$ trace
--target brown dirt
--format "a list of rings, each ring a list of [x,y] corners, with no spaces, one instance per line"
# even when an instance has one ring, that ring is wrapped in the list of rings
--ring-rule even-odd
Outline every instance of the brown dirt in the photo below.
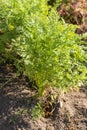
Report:
[[[27,81],[27,79],[22,76],[17,76],[11,64],[7,64],[9,65],[0,65],[0,130],[87,130],[87,89],[86,87],[82,88],[78,91],[72,91],[68,93],[66,93],[61,97],[61,101],[63,105],[62,108],[59,108],[58,103],[55,107],[55,109],[52,116],[45,118],[42,117],[38,119],[34,120],[31,118],[30,111],[31,108],[34,107],[35,101],[32,97],[36,92],[37,91],[33,89],[31,84]]]

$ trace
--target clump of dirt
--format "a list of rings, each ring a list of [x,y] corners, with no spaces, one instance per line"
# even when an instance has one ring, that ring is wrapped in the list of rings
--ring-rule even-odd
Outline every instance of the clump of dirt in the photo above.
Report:
[[[32,86],[26,78],[27,77],[22,76],[18,76],[14,68],[11,64],[7,64],[9,65],[0,65],[0,130],[87,130],[87,87],[83,87],[78,91],[73,90],[67,93],[63,93],[59,99],[59,91],[56,89],[55,88],[48,92],[51,94],[58,95],[58,101],[57,98],[54,98],[56,103],[53,104],[52,100],[53,98],[53,96],[51,100],[46,94],[46,98],[48,99],[46,103],[52,102],[51,107],[49,104],[48,106],[53,108],[50,110],[54,109],[54,110],[51,115],[49,115],[45,117],[41,117],[37,119],[33,120],[31,116],[31,110],[35,105],[37,102],[37,97],[35,96],[37,92],[36,90],[32,88]],[[62,102],[62,106],[61,104]]]

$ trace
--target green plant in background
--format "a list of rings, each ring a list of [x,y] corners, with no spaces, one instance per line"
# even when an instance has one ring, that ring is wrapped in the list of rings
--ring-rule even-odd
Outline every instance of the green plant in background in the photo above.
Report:
[[[0,27],[5,33],[1,39],[0,42],[2,44],[6,43],[9,48],[9,57],[10,59],[12,55],[15,62],[15,65],[19,70],[21,66],[21,71],[34,81],[35,81],[38,87],[38,92],[41,96],[44,90],[47,85],[51,86],[55,86],[62,89],[71,87],[77,85],[78,85],[78,83],[82,81],[87,80],[87,55],[82,46],[80,45],[82,44],[81,37],[74,33],[76,27],[75,26],[66,24],[65,22],[60,20],[60,18],[54,8],[49,11],[49,7],[47,4],[47,0],[18,0],[20,1],[14,0],[8,0],[4,0],[0,2],[0,14],[3,19],[0,19],[1,25]],[[18,55],[21,58],[17,58]]]

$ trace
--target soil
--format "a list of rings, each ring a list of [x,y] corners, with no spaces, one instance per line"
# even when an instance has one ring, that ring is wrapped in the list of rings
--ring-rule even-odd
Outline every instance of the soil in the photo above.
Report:
[[[41,117],[34,120],[31,116],[31,112],[30,111],[32,107],[34,107],[36,100],[32,98],[35,93],[37,93],[38,92],[34,89],[33,89],[31,84],[27,79],[26,77],[22,76],[18,76],[14,68],[11,64],[5,64],[7,65],[2,64],[4,65],[0,65],[0,130],[87,130],[87,87],[81,87],[79,91],[75,90],[73,90],[67,93],[64,93],[60,100],[61,100],[62,105],[58,106],[58,103],[55,107],[55,109],[52,115],[47,117]]]

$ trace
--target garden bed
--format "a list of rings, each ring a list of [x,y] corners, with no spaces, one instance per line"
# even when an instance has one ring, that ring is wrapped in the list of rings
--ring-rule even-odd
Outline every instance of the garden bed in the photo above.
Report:
[[[68,93],[64,93],[64,94],[61,99],[61,100],[63,104],[62,108],[60,108],[56,106],[55,112],[50,116],[46,118],[43,117],[35,119],[35,120],[32,119],[30,110],[34,105],[36,101],[34,97],[34,101],[32,97],[35,93],[37,93],[35,89],[34,89],[29,81],[27,81],[26,77],[20,76],[17,75],[14,68],[11,64],[7,64],[5,65],[0,65],[0,130],[87,130],[87,87],[83,87],[78,91],[74,89]]]

